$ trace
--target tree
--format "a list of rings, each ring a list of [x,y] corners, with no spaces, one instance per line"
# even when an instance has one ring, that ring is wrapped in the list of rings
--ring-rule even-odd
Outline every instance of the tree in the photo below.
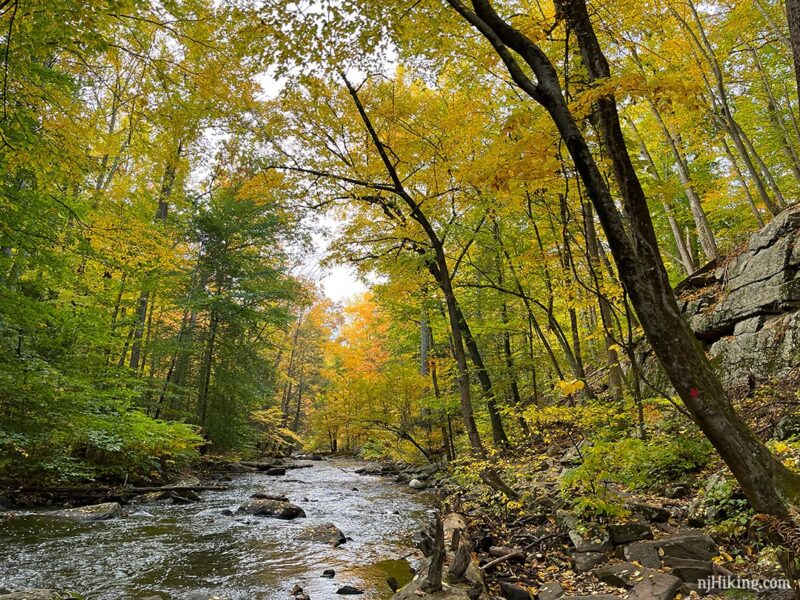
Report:
[[[795,72],[795,77],[798,93],[800,97],[800,3],[796,0],[785,0],[786,15],[789,28],[789,36],[794,64]]]
[[[612,161],[614,178],[624,203],[630,226],[628,231],[593,153],[565,100],[557,72],[549,58],[533,40],[500,16],[488,0],[472,0],[472,10],[458,0],[448,0],[449,5],[484,36],[497,53],[517,86],[527,95],[547,110],[559,132],[600,218],[620,275],[648,339],[676,390],[693,417],[733,472],[755,510],[785,518],[788,503],[796,503],[800,497],[800,477],[791,472],[776,459],[736,413],[727,398],[717,377],[689,327],[680,314],[660,254],[645,196],[629,155],[621,127],[615,99],[611,90],[600,90],[592,109],[606,152]],[[598,41],[584,0],[559,0],[556,4],[559,14],[576,38],[589,76],[599,87],[611,77],[610,68]],[[535,81],[528,77],[517,57],[534,73]]]

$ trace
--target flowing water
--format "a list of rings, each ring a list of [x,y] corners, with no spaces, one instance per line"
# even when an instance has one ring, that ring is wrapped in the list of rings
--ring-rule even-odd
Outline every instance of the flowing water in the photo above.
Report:
[[[201,492],[202,500],[188,505],[150,504],[126,507],[123,517],[89,524],[78,524],[32,513],[0,521],[0,589],[53,588],[78,592],[88,600],[148,598],[153,596],[178,600],[204,600],[212,596],[234,600],[289,600],[292,587],[297,583],[315,600],[337,599],[336,590],[347,583],[364,590],[364,600],[385,600],[393,595],[385,580],[392,575],[402,584],[412,576],[407,558],[414,553],[410,535],[419,528],[431,507],[431,498],[378,478],[354,474],[358,463],[336,460],[313,463],[313,467],[287,470],[286,476],[267,476],[262,473],[234,474],[225,491]],[[253,516],[227,515],[256,492],[283,494],[304,509],[308,517],[287,521]],[[306,528],[332,522],[351,540],[338,547],[294,539]],[[324,569],[335,569],[334,580],[320,577]]]

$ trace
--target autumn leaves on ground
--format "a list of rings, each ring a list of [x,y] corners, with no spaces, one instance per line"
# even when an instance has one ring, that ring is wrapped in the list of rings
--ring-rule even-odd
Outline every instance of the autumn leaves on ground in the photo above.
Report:
[[[203,454],[249,457],[299,450],[354,454],[370,460],[437,464],[460,508],[489,523],[522,525],[566,511],[576,519],[566,528],[578,532],[631,521],[630,496],[672,495],[686,504],[670,518],[704,528],[726,549],[714,559],[727,571],[799,578],[800,436],[792,311],[798,306],[795,203],[800,193],[800,114],[793,56],[800,59],[800,12],[793,1],[614,1],[362,0],[303,2],[0,0],[3,68],[0,125],[0,480],[10,488],[34,479],[38,486],[164,481]],[[781,348],[781,365],[737,362],[740,373],[721,372],[716,341],[759,334],[763,348]],[[353,267],[370,291],[337,303],[323,294],[319,273],[333,264]],[[572,573],[579,559],[551,564],[526,552],[520,576],[507,563],[505,577],[535,585],[534,564]],[[785,258],[775,269],[760,251],[775,247]],[[737,276],[753,285],[732,307]],[[546,534],[565,553],[579,544]],[[673,286],[692,275],[678,306]]]

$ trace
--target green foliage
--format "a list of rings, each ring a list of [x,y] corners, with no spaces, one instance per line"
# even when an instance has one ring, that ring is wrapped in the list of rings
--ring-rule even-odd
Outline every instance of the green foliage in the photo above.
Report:
[[[581,463],[564,474],[561,481],[562,493],[584,517],[599,517],[610,518],[624,516],[624,510],[618,497],[608,488],[612,484],[620,484],[634,490],[648,490],[655,486],[679,479],[702,468],[711,460],[712,452],[710,444],[702,438],[695,436],[674,437],[666,434],[661,434],[646,441],[635,438],[627,438],[615,441],[597,441],[583,448]]]
[[[746,534],[755,514],[738,485],[734,480],[719,476],[713,476],[707,483],[698,510],[708,517],[711,530],[720,535],[728,538],[739,537]]]
[[[635,438],[627,438],[616,441],[600,441],[593,444],[585,450],[582,463],[564,476],[564,483],[568,488],[584,486],[590,482],[601,483],[613,482],[622,484],[633,489],[646,490],[658,485],[677,480],[704,467],[712,458],[712,447],[703,437],[687,435],[676,437],[666,434],[661,434],[645,441]]]
[[[171,4],[117,0],[92,2],[10,2],[0,10],[4,37],[0,45],[5,67],[0,114],[0,443],[0,477],[60,480],[145,476],[195,456],[198,445],[209,441],[219,450],[252,447],[257,434],[249,415],[273,403],[277,341],[288,326],[291,307],[301,297],[297,283],[288,273],[287,247],[299,241],[298,210],[287,211],[279,182],[254,173],[241,115],[254,106],[256,87],[247,83],[261,68],[250,30],[251,11],[198,0]],[[228,139],[212,149],[204,133],[223,125]]]

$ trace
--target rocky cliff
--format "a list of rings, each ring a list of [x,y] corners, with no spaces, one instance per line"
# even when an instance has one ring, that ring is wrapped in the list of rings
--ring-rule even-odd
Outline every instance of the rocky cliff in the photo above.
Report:
[[[777,216],[765,227],[751,237],[747,246],[718,263],[711,263],[679,284],[676,289],[681,309],[697,336],[704,344],[726,387],[750,386],[771,379],[783,379],[800,365],[800,207],[792,207]]]

